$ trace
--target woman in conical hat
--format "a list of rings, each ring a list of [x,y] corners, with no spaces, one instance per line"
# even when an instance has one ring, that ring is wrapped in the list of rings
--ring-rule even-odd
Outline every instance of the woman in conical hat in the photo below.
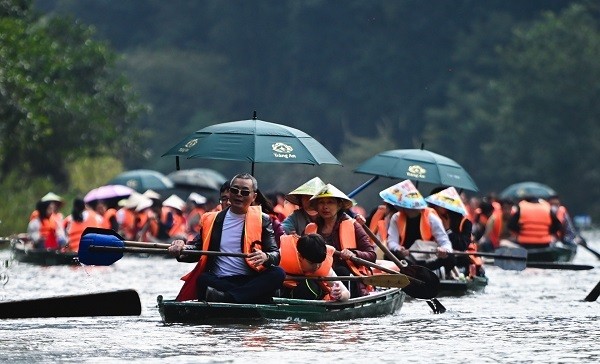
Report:
[[[454,187],[437,187],[431,191],[431,195],[425,199],[436,212],[442,221],[452,245],[453,250],[460,251],[466,251],[472,240],[472,222],[466,217],[467,213],[466,209],[461,197]],[[468,256],[457,256],[455,260],[455,265],[465,273],[468,273],[468,268],[470,264],[470,260]],[[444,268],[447,273],[454,268],[449,264]]]
[[[310,199],[312,206],[318,213],[316,220],[317,231],[325,240],[327,244],[333,246],[336,250],[341,252],[340,259],[334,261],[333,269],[338,276],[355,275],[366,275],[370,273],[364,267],[355,265],[349,258],[356,257],[372,262],[376,262],[376,252],[367,234],[359,223],[344,212],[354,205],[352,200],[341,191],[331,184],[327,184],[316,194]],[[361,283],[353,284],[345,282],[349,287],[352,297],[368,295],[370,288]]]
[[[427,206],[426,202],[420,193],[410,180],[406,180],[379,192],[384,201],[394,205],[398,211],[391,218],[388,230],[388,248],[401,259],[411,259],[409,250],[416,241],[428,241],[435,245],[438,259],[431,262],[417,262],[431,269],[436,269],[442,266],[448,257],[448,253],[452,251],[452,246],[441,220],[435,211]]]
[[[299,208],[286,217],[281,223],[286,234],[294,234],[303,235],[306,225],[316,219],[318,213],[311,207],[310,198],[322,189],[326,184],[318,177],[314,177],[314,178],[306,182],[289,193],[285,196],[286,200],[291,203],[299,206]]]

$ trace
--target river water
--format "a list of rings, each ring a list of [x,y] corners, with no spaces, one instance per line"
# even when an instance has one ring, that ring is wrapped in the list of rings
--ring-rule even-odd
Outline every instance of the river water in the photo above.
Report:
[[[142,303],[142,316],[116,317],[53,318],[0,320],[0,362],[36,362],[115,363],[128,362],[217,363],[317,363],[341,361],[348,363],[595,363],[600,362],[600,302],[586,302],[582,300],[600,280],[600,260],[581,247],[573,263],[594,265],[595,270],[581,271],[527,269],[521,272],[503,271],[496,267],[486,267],[490,282],[485,292],[459,297],[446,297],[439,299],[448,310],[443,314],[433,314],[425,302],[417,300],[406,301],[400,312],[392,316],[335,323],[310,323],[274,322],[250,325],[166,325],[162,323],[156,305],[156,295],[173,298],[181,286],[180,277],[194,266],[160,257],[145,258],[128,256],[109,267],[39,267],[13,261],[9,268],[1,267],[10,279],[0,290],[0,300],[18,300],[128,289],[135,289],[140,295]],[[585,234],[592,249],[600,251],[600,231],[592,231]],[[10,259],[10,251],[2,250],[0,259]]]

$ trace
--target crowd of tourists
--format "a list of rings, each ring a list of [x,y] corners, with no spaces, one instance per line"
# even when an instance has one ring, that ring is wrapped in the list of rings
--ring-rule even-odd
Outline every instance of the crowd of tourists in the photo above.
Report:
[[[70,215],[64,217],[61,212],[65,200],[51,192],[40,199],[30,217],[27,234],[36,248],[77,251],[82,233],[88,226],[114,230],[125,239],[144,242],[170,242],[169,252],[180,261],[197,263],[194,269],[186,276],[177,300],[194,299],[240,303],[268,302],[274,294],[295,298],[341,300],[368,295],[376,288],[355,280],[344,280],[344,277],[375,274],[369,267],[355,263],[357,259],[375,263],[390,259],[386,252],[401,260],[436,271],[444,279],[455,279],[485,275],[481,259],[473,255],[452,253],[459,252],[493,251],[498,248],[519,246],[529,249],[549,246],[557,241],[567,244],[576,244],[577,234],[567,211],[556,195],[546,200],[524,195],[519,201],[498,200],[491,196],[467,199],[452,186],[433,189],[425,199],[409,179],[380,191],[381,204],[367,213],[338,188],[315,177],[287,193],[262,194],[256,179],[248,174],[238,174],[221,186],[219,202],[215,204],[194,191],[184,200],[174,194],[166,198],[153,190],[132,194],[118,201],[98,200],[85,202],[80,198],[74,198]],[[224,254],[198,256],[185,253],[188,249],[217,251]],[[323,281],[309,278],[313,276],[339,277],[339,280]],[[290,275],[304,276],[305,280],[289,280]]]

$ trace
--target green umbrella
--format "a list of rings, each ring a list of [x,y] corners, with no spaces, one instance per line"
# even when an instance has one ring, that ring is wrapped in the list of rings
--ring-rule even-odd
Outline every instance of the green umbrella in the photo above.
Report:
[[[203,128],[186,137],[166,152],[162,156],[183,156],[187,158],[198,158],[222,160],[247,161],[252,163],[252,174],[254,174],[254,163],[281,163],[317,165],[326,164],[342,165],[326,148],[308,134],[297,129],[279,124],[258,120],[255,113],[253,119],[216,124]]]
[[[417,182],[425,182],[438,185],[452,186],[458,189],[464,189],[477,192],[478,188],[473,180],[463,167],[453,160],[444,156],[422,149],[398,149],[381,152],[360,164],[354,171],[359,173],[398,179],[407,179]]]
[[[509,199],[516,200],[527,197],[530,198],[543,198],[545,199],[557,194],[554,190],[548,186],[537,182],[528,181],[513,184],[507,187],[500,193],[499,197],[503,199]]]
[[[122,173],[110,180],[107,184],[116,185],[122,185],[130,187],[138,192],[142,193],[149,189],[156,190],[162,190],[172,188],[174,185],[172,181],[168,179],[165,175],[157,171],[144,169],[139,169],[135,170],[130,170]]]

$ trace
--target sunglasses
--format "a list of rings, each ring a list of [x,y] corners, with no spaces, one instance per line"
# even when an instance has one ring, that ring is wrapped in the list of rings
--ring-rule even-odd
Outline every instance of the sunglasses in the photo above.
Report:
[[[253,192],[249,190],[244,190],[234,187],[230,187],[229,190],[232,194],[236,195],[240,194],[239,195],[246,197],[248,196]]]

